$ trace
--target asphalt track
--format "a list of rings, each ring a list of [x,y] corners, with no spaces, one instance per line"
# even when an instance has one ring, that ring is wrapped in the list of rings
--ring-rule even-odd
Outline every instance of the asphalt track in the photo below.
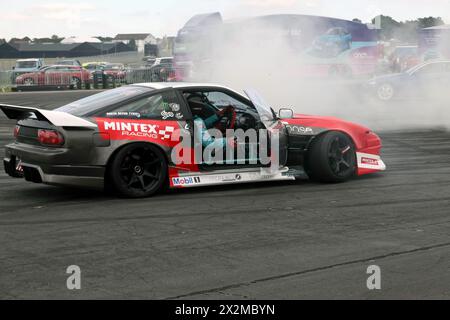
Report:
[[[135,200],[120,199],[99,192],[53,187],[10,178],[0,169],[0,299],[21,298],[107,298],[268,299],[339,298],[362,299],[450,298],[450,133],[438,130],[412,130],[403,132],[381,132],[384,144],[383,157],[388,167],[387,171],[342,184],[320,184],[304,181],[193,189],[169,192],[152,198]],[[0,95],[0,102],[51,108],[94,92],[74,91],[70,92],[32,92]],[[71,291],[66,288],[66,267],[77,264],[82,270],[82,289]],[[368,290],[366,286],[368,265],[378,265],[381,269],[381,290]],[[13,123],[0,116],[0,150],[12,137]]]

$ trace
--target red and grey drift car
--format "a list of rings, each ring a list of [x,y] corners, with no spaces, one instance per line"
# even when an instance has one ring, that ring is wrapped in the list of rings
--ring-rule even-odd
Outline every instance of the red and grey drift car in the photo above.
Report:
[[[332,182],[343,182],[356,175],[362,175],[386,169],[380,157],[381,141],[377,135],[365,127],[331,117],[310,116],[295,114],[289,109],[281,109],[277,115],[255,91],[249,90],[244,95],[220,85],[177,83],[149,83],[126,86],[96,94],[69,104],[53,111],[35,108],[6,105],[0,107],[9,119],[18,119],[14,131],[15,141],[5,147],[4,169],[11,177],[23,177],[28,181],[55,185],[112,188],[127,197],[139,197],[150,196],[164,187],[177,188],[262,181],[291,180],[305,176],[319,181]]]

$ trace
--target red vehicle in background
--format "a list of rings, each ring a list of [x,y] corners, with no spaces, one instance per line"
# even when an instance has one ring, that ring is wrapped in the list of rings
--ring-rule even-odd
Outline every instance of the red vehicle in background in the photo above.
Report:
[[[126,76],[126,70],[124,65],[120,63],[109,63],[111,64],[106,64],[102,67],[104,73],[107,78],[115,80],[120,82],[125,80]]]
[[[53,65],[44,67],[35,72],[22,74],[16,78],[16,85],[18,89],[21,89],[33,87],[53,87],[57,88],[68,87],[72,89],[81,89],[84,84],[86,89],[89,89],[93,81],[91,73],[81,67],[65,65]]]

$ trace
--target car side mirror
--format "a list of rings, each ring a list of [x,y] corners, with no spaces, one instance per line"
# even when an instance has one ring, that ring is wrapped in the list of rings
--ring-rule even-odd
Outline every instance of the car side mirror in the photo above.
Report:
[[[292,109],[286,108],[281,108],[279,111],[279,118],[284,119],[292,119],[294,116],[294,111]]]

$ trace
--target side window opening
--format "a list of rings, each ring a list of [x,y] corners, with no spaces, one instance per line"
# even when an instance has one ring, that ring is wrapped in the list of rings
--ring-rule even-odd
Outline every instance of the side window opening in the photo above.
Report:
[[[194,119],[199,118],[204,121],[207,128],[217,127],[217,125],[223,129],[231,127],[235,129],[243,129],[258,128],[261,120],[257,111],[253,106],[245,103],[224,92],[218,91],[208,91],[187,91],[183,92],[183,96],[185,97]],[[233,124],[227,122],[227,126],[218,124],[223,121],[224,123],[231,114],[235,120]]]

